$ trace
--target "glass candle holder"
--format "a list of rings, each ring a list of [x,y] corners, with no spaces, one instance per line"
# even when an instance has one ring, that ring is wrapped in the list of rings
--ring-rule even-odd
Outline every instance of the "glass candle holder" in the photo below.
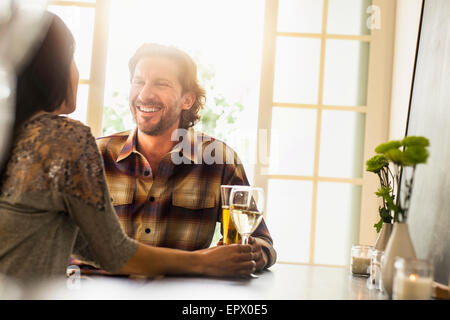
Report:
[[[370,280],[371,288],[377,289],[378,290],[383,291],[382,283],[381,278],[381,262],[384,255],[384,251],[380,250],[374,250],[376,249],[372,250],[370,269]]]
[[[372,251],[374,250],[373,246],[363,245],[352,245],[351,252],[351,263],[350,261],[351,268],[351,272],[353,275],[367,277],[370,275],[370,270]]]
[[[433,266],[428,260],[412,259],[408,259],[396,257],[394,261],[394,267],[395,269],[393,285],[393,299],[398,300],[427,300],[431,299],[432,293],[433,271]]]

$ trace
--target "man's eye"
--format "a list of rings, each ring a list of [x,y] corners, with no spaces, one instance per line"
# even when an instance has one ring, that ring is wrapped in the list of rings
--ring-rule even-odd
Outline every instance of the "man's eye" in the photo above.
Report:
[[[143,85],[144,83],[144,81],[140,80],[133,80],[132,83],[134,85]]]
[[[156,84],[159,86],[169,86],[169,83],[165,82],[157,82]]]

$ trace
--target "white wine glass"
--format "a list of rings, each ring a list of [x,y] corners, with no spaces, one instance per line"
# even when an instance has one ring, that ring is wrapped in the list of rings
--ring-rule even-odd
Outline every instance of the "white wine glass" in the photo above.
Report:
[[[231,218],[238,232],[241,236],[242,244],[248,244],[249,237],[256,229],[262,221],[265,202],[265,197],[264,190],[258,187],[244,186],[234,186],[230,193],[230,202],[229,200]],[[251,273],[251,277],[257,278],[259,277]]]
[[[244,186],[233,186],[233,187],[230,193],[230,202],[229,200],[231,218],[236,228],[242,239],[242,244],[248,244],[248,238],[257,228],[262,220],[264,211],[265,199],[264,190],[258,187]]]

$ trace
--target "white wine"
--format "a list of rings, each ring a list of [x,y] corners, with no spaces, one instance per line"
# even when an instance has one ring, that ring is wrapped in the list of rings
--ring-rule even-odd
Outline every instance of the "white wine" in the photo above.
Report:
[[[258,226],[261,221],[263,217],[263,212],[249,210],[245,208],[241,208],[237,205],[233,205],[231,211],[231,217],[234,224],[240,235],[251,235]]]

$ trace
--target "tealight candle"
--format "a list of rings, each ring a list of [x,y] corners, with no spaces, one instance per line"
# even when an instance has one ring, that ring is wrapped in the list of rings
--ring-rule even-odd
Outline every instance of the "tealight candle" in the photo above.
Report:
[[[351,270],[352,274],[362,276],[369,276],[370,272],[371,258],[373,247],[365,245],[352,245],[351,252]]]
[[[394,264],[395,272],[393,286],[393,299],[398,300],[427,300],[431,298],[433,277],[433,270],[432,266],[428,261],[415,259],[406,259],[397,257]]]

